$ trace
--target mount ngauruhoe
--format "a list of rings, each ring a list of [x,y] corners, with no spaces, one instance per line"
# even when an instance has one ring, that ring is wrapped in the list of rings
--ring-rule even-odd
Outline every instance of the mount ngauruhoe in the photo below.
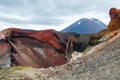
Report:
[[[73,32],[81,34],[92,34],[97,33],[102,30],[105,29],[106,29],[107,25],[106,27],[106,24],[105,24],[99,20],[94,18],[89,18],[91,19],[85,18],[83,18],[79,20],[72,24],[66,28],[61,31],[64,32]]]

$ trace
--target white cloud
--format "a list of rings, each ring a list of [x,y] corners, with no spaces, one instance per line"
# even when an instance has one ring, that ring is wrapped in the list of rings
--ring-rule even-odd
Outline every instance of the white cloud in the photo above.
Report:
[[[111,0],[113,1],[106,0],[102,1],[102,0],[66,0],[0,0],[0,23],[3,23],[1,24],[0,25],[0,29],[4,29],[12,26],[13,27],[25,28],[32,29],[52,29],[61,30],[66,27],[68,26],[77,20],[84,17],[85,18],[96,18],[107,24],[108,24],[109,20],[109,13],[108,15],[109,10],[111,7],[115,7],[120,8],[119,1],[117,0]],[[27,26],[29,27],[26,27]]]
[[[11,14],[7,13],[4,13],[0,12],[0,16],[1,16],[5,18],[11,19],[15,19],[23,21],[31,20],[31,18],[18,15]]]

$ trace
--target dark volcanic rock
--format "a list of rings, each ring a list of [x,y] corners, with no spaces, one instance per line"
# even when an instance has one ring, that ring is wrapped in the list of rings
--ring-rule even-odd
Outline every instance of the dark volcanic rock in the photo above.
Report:
[[[102,38],[102,37],[106,35],[107,31],[108,30],[103,30],[99,32],[99,33],[91,35],[89,42],[89,45],[95,45],[101,42],[98,41]]]

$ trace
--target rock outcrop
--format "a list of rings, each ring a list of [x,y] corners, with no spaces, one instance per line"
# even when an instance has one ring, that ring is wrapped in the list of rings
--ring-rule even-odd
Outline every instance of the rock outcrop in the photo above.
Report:
[[[109,12],[109,14],[111,19],[109,24],[108,25],[108,31],[110,32],[120,29],[120,9],[112,8],[111,8]]]
[[[46,68],[52,66],[56,66],[61,65],[66,63],[71,56],[71,53],[74,51],[81,51],[87,46],[89,41],[89,36],[91,35],[81,35],[73,33],[64,33],[58,32],[54,30],[44,30],[40,31],[28,30],[13,28],[8,28],[10,29],[6,29],[2,31],[1,32],[1,46],[0,50],[1,54],[8,53],[10,55],[11,53],[11,56],[7,56],[7,58],[10,58],[11,62],[9,65],[20,65],[29,66],[37,68]],[[2,50],[4,44],[5,46],[5,44],[9,45],[9,46],[10,49],[8,50],[6,45],[5,48],[6,46],[4,53]],[[6,61],[5,59],[2,60]]]

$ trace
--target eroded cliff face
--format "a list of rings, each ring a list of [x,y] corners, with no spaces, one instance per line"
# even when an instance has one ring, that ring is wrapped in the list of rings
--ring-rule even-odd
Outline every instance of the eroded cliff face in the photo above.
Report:
[[[89,41],[89,36],[91,35],[81,35],[73,33],[61,33],[54,30],[44,30],[40,31],[28,30],[13,28],[8,28],[10,29],[6,29],[2,31],[1,32],[1,46],[0,44],[1,48],[0,49],[1,55],[6,53],[12,56],[7,56],[9,59],[11,63],[7,63],[10,65],[8,66],[18,65],[29,66],[37,68],[46,68],[52,66],[56,66],[61,65],[66,63],[71,56],[71,54],[72,52],[77,50],[78,51],[82,51],[87,46]],[[2,51],[2,48],[6,49],[4,50],[6,51]],[[2,60],[6,61],[6,59],[2,58]],[[5,48],[2,46],[6,44]],[[8,46],[9,50],[7,48]]]

